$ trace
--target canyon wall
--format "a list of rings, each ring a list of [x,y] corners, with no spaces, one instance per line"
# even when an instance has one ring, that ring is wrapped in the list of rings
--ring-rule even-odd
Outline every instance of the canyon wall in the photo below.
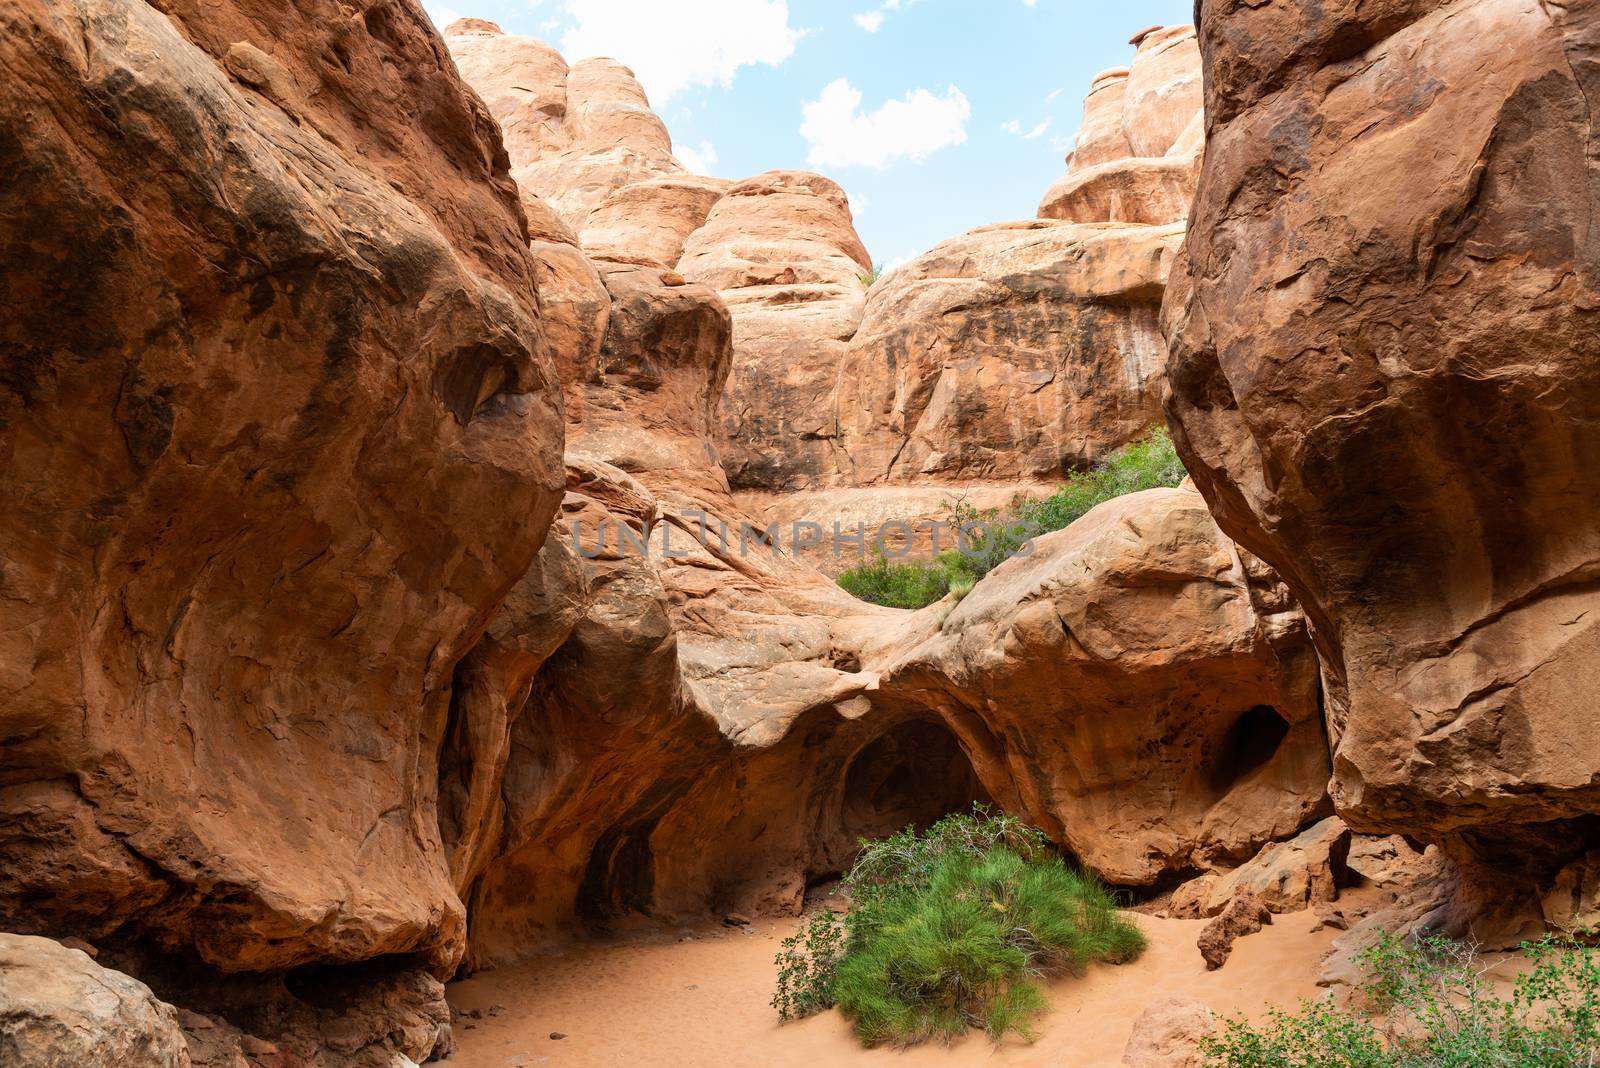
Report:
[[[1121,885],[1151,888],[1234,868],[1339,808],[1357,828],[1442,838],[1472,873],[1518,861],[1530,892],[1593,887],[1589,847],[1595,751],[1582,714],[1593,518],[1586,509],[1592,174],[1586,147],[1594,17],[1520,1],[1328,14],[1208,8],[1204,25],[1143,32],[1130,69],[1097,78],[1068,170],[1034,218],[960,235],[875,282],[839,185],[787,170],[731,182],[687,174],[631,72],[464,19],[439,38],[411,0],[25,1],[5,9],[0,130],[20,164],[1,193],[5,519],[0,786],[0,918],[11,931],[90,940],[100,963],[27,941],[2,947],[28,967],[94,983],[101,964],[131,973],[130,1008],[183,1029],[194,1063],[385,1064],[449,1049],[440,980],[586,931],[728,912],[796,912],[810,885],[847,867],[858,840],[990,800],[1041,825],[1079,860]],[[996,569],[970,592],[912,614],[860,603],[791,549],[799,512],[915,519],[957,492],[993,502],[1100,460],[1155,420],[1170,378],[1170,414],[1198,485],[1114,500]],[[1423,131],[1429,196],[1389,197]],[[1165,294],[1175,361],[1165,360],[1157,315]]]
[[[810,883],[847,867],[860,835],[880,835],[983,799],[998,801],[1047,827],[1084,862],[1123,883],[1147,885],[1241,861],[1325,811],[1327,766],[1313,653],[1300,617],[1266,568],[1232,549],[1189,490],[1132,498],[984,582],[997,594],[910,614],[860,603],[792,555],[791,517],[749,516],[749,486],[828,515],[884,488],[906,491],[889,512],[931,508],[926,495],[963,479],[1011,491],[1098,457],[1149,426],[1163,371],[1156,312],[1182,224],[1037,220],[968,234],[867,289],[867,263],[842,188],[817,174],[775,171],[732,184],[615,166],[600,206],[573,212],[571,191],[598,174],[595,157],[552,137],[511,139],[511,158],[534,229],[547,321],[585,340],[566,385],[568,487],[555,540],[457,673],[448,796],[458,889],[471,904],[470,966],[510,960],[574,930],[731,912],[796,912]],[[470,20],[451,26],[446,39],[509,130],[560,117],[559,71],[546,46]],[[661,156],[658,124],[640,118],[615,136],[638,158]],[[638,86],[623,78],[618,107],[637,110]]]
[[[204,5],[183,0],[24,0],[0,10],[0,125],[9,176],[0,186],[3,481],[5,684],[0,689],[0,921],[12,931],[79,935],[151,964],[145,977],[158,988],[215,974],[255,975],[266,985],[307,964],[421,971],[421,995],[442,1007],[440,987],[465,952],[465,911],[451,883],[436,814],[437,764],[455,665],[535,557],[561,494],[562,402],[540,315],[524,217],[493,118],[462,82],[421,9],[409,3],[260,0]]]
[[[1226,532],[1278,569],[1308,613],[1323,660],[1334,759],[1333,800],[1352,827],[1442,842],[1463,864],[1476,935],[1490,942],[1514,941],[1552,886],[1580,884],[1600,812],[1600,734],[1592,709],[1599,688],[1600,400],[1596,214],[1600,193],[1594,134],[1600,75],[1600,11],[1591,5],[1523,0],[1412,1],[1370,5],[1202,5],[1209,138],[1189,240],[1165,309],[1172,347],[1170,417],[1184,460]]]

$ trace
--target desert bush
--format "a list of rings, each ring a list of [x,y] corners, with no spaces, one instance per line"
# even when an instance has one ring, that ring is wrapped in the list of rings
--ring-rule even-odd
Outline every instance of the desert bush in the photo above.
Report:
[[[859,599],[883,606],[910,609],[922,608],[943,598],[950,590],[949,576],[941,565],[922,563],[893,563],[881,554],[840,574],[836,580],[841,587]]]
[[[961,500],[948,501],[944,525],[946,545],[958,529],[966,532],[957,548],[942,552],[935,561],[892,563],[882,554],[839,575],[838,584],[859,599],[890,607],[916,609],[932,604],[952,592],[963,598],[979,579],[1010,557],[1023,551],[1033,538],[1066,527],[1102,502],[1139,490],[1177,486],[1186,475],[1166,428],[1157,426],[1092,470],[1074,474],[1048,498],[1015,497],[1006,509],[979,510]]]
[[[1066,527],[1102,503],[1133,492],[1180,485],[1186,474],[1166,427],[1155,426],[1093,469],[1073,474],[1056,492],[1045,498],[1016,497],[1006,510],[980,511],[961,502],[951,502],[951,524],[974,532],[957,552],[946,553],[941,559],[948,573],[963,572],[977,579],[1020,551],[1035,537]]]
[[[1237,1017],[1204,1046],[1209,1065],[1220,1068],[1537,1068],[1593,1068],[1600,1063],[1600,951],[1565,939],[1549,938],[1522,946],[1529,968],[1517,977],[1508,996],[1501,996],[1483,976],[1483,966],[1471,947],[1434,934],[1412,941],[1386,934],[1360,957],[1366,979],[1347,1006],[1325,1000],[1305,1002],[1297,1012],[1272,1011],[1259,1026]]]
[[[1093,877],[1067,867],[1040,832],[1013,818],[978,807],[972,814],[947,817],[922,835],[911,829],[879,842],[863,842],[860,855],[843,883],[851,904],[846,914],[820,913],[779,953],[779,991],[773,1002],[785,1020],[838,1005],[866,1044],[908,1044],[932,1038],[951,1040],[973,1027],[985,1030],[997,1041],[1009,1032],[1032,1038],[1029,1021],[1045,1007],[1036,977],[1079,968],[1093,961],[1125,961],[1144,949],[1144,936],[1118,912],[1112,895]]]

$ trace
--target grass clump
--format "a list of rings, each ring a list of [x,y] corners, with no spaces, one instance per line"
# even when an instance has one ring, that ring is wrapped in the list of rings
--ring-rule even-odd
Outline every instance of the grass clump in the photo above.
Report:
[[[868,272],[859,276],[861,283],[870,289],[884,274],[884,265],[880,262],[874,264]]]
[[[1030,1020],[1046,1007],[1036,977],[1083,967],[1093,961],[1126,961],[1143,951],[1143,934],[1119,914],[1111,894],[1094,878],[1066,866],[1041,833],[1012,818],[976,806],[972,814],[947,817],[921,836],[911,829],[880,842],[867,842],[843,884],[852,904],[844,916],[824,911],[785,944],[777,959],[780,983],[773,1004],[786,1020],[838,1005],[865,1044],[909,1044],[933,1038],[949,1041],[977,1027],[998,1041],[1010,1032],[1031,1040]]]
[[[1594,1068],[1600,1064],[1600,950],[1553,937],[1522,946],[1530,967],[1515,980],[1509,996],[1501,996],[1483,976],[1483,967],[1472,948],[1434,934],[1411,942],[1388,934],[1360,956],[1366,978],[1348,1007],[1325,1000],[1304,1003],[1298,1012],[1273,1011],[1260,1026],[1243,1019],[1230,1020],[1221,1035],[1207,1040],[1203,1049],[1212,1068],[1553,1068]]]
[[[840,574],[837,583],[860,600],[890,607],[916,609],[932,604],[953,591],[963,597],[979,579],[1010,557],[1030,551],[1032,538],[1066,527],[1098,505],[1119,496],[1147,489],[1176,486],[1187,476],[1166,428],[1156,426],[1091,470],[1073,474],[1056,492],[1045,498],[1015,497],[1004,512],[998,509],[979,510],[961,500],[947,502],[948,517],[939,525],[945,545],[955,540],[958,547],[942,552],[935,561],[892,563],[882,555]]]

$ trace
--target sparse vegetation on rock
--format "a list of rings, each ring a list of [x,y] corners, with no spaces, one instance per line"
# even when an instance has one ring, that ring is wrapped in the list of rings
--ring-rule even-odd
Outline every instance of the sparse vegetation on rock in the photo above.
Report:
[[[943,552],[936,561],[895,563],[880,555],[839,575],[838,585],[862,600],[890,607],[916,609],[934,603],[953,590],[963,595],[973,584],[1006,559],[1027,551],[1030,540],[1044,533],[1065,528],[1101,503],[1136,491],[1179,485],[1186,476],[1167,429],[1158,425],[1102,463],[1085,472],[1074,473],[1056,492],[1045,498],[1016,497],[1004,514],[998,509],[979,510],[959,500],[950,501],[948,527],[968,532],[959,548]]]
[[[969,815],[949,815],[921,835],[912,828],[881,842],[866,843],[844,884],[851,905],[843,917],[825,910],[785,944],[777,959],[780,980],[773,1003],[784,1020],[801,1017],[838,1005],[866,1045],[954,1039],[977,1027],[998,1041],[1011,1032],[1031,1040],[1030,1019],[1046,1007],[1035,977],[1080,968],[1094,961],[1122,962],[1137,956],[1146,944],[1140,930],[1118,914],[1112,894],[1092,875],[1069,868],[1040,832],[1004,814],[993,814],[980,806]]]
[[[1516,978],[1508,996],[1496,992],[1473,948],[1437,934],[1410,941],[1388,933],[1360,956],[1367,978],[1348,1007],[1329,1000],[1305,1003],[1297,1012],[1272,1011],[1260,1025],[1236,1018],[1203,1044],[1213,1068],[1444,1068],[1448,1066],[1494,1066],[1498,1068],[1578,1068],[1600,1064],[1600,950],[1550,937],[1522,946],[1530,967]]]

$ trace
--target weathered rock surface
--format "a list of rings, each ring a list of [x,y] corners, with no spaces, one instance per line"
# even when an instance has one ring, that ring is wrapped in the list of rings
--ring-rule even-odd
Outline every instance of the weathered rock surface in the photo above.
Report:
[[[0,730],[8,741],[0,817],[0,916],[26,929],[159,939],[229,971],[417,953],[447,972],[463,948],[462,909],[449,884],[434,819],[435,761],[452,667],[538,548],[559,487],[560,401],[542,338],[523,220],[490,117],[462,86],[418,7],[374,4],[353,19],[322,3],[277,4],[269,37],[244,7],[84,0],[70,5],[10,4],[0,15],[9,76],[0,87],[5,139],[26,151],[2,196],[6,286],[4,416],[6,671]]]
[[[1009,811],[1024,813],[1091,867],[1118,884],[1147,884],[1189,866],[1230,866],[1251,858],[1266,841],[1293,835],[1323,803],[1327,760],[1318,707],[1315,660],[1297,614],[1267,607],[1268,591],[1256,590],[1247,565],[1214,526],[1197,493],[1155,489],[1102,505],[1066,530],[1038,538],[1032,555],[1012,559],[992,572],[940,622],[939,608],[918,617],[911,648],[876,669],[884,676],[875,704],[909,700],[938,711],[962,741],[990,794]]]
[[[1315,668],[1298,616],[1276,604],[1259,571],[1234,556],[1192,491],[1156,491],[1109,504],[988,577],[960,604],[907,613],[857,603],[809,566],[762,547],[736,511],[658,475],[653,487],[598,458],[571,459],[561,538],[575,567],[550,605],[571,606],[570,634],[537,672],[521,710],[511,714],[496,842],[472,871],[472,963],[507,961],[586,922],[603,926],[735,912],[748,915],[798,911],[807,884],[848,866],[856,841],[989,799],[1040,822],[1087,863],[1119,882],[1152,882],[1167,871],[1245,861],[1270,839],[1289,836],[1325,802],[1326,752],[1317,718]],[[551,609],[491,624],[497,645],[511,645],[520,626],[536,636],[550,634]],[[497,704],[491,737],[503,737]]]
[[[1600,11],[1592,5],[1470,0],[1321,9],[1208,5],[1203,13],[1210,139],[1186,256],[1166,305],[1172,350],[1170,415],[1186,462],[1225,530],[1278,569],[1309,613],[1324,661],[1334,753],[1333,800],[1353,829],[1446,842],[1458,858],[1497,873],[1498,898],[1519,897],[1533,915],[1559,871],[1592,847],[1600,801],[1600,726],[1592,712],[1600,686],[1600,288],[1595,217],[1600,175],[1593,150]]]
[[[1203,145],[1201,58],[1194,27],[1185,25],[1146,30],[1131,41],[1138,49],[1130,68],[1109,70],[1096,77],[1085,103],[1084,117],[1075,147],[1067,160],[1067,174],[1053,185],[1040,204],[1039,217],[1074,222],[1117,222],[1162,225],[1186,220],[1194,193]]]
[[[1142,1013],[1134,1026],[1121,1063],[1129,1068],[1203,1068],[1207,1064],[1201,1042],[1215,1030],[1214,1014],[1204,1003],[1193,999],[1173,997],[1154,1003]]]
[[[588,217],[619,189],[644,179],[685,173],[671,153],[671,138],[630,70],[611,58],[586,59],[570,67],[557,51],[535,38],[503,34],[495,23],[463,18],[445,29],[449,50],[463,78],[478,91],[506,133],[505,142],[517,184],[547,201],[570,227],[581,233]]]
[[[1273,914],[1284,914],[1337,901],[1339,888],[1349,882],[1346,864],[1351,846],[1350,830],[1336,817],[1328,817],[1289,840],[1266,845],[1253,859],[1233,870],[1206,875],[1178,889],[1168,911],[1179,917],[1213,917],[1221,914],[1240,891],[1247,890],[1257,896]]]
[[[88,955],[45,938],[0,934],[0,1062],[18,1068],[189,1068],[191,1061],[175,1008],[157,999],[147,986],[119,972],[100,967]]]
[[[724,179],[675,174],[633,182],[610,194],[586,220],[580,239],[593,258],[642,263],[666,269],[676,269],[689,237],[704,226],[713,208],[734,183]]]
[[[422,10],[411,3],[74,1],[9,3],[0,10],[0,130],[9,176],[0,188],[0,480],[6,489],[0,667],[0,920],[15,930],[86,936],[121,959],[169,962],[130,970],[166,994],[173,971],[206,978],[234,972],[249,989],[313,967],[338,972],[381,957],[448,976],[465,951],[465,918],[441,840],[436,799],[453,669],[538,551],[560,494],[561,400],[541,321],[524,217],[493,120],[461,82]],[[364,1024],[381,1032],[393,1022],[373,1011]]]
[[[1157,315],[1169,265],[1183,237],[1182,227],[1077,226],[1036,220],[985,228],[949,241],[890,274],[873,288],[861,326],[849,346],[838,382],[838,447],[846,458],[841,477],[857,484],[975,479],[1033,481],[1053,479],[1109,454],[1159,420],[1164,353]]]
[[[687,278],[717,289],[734,317],[735,361],[721,409],[723,455],[731,483],[736,488],[795,489],[817,485],[831,468],[835,422],[830,410],[847,344],[860,324],[871,262],[855,231],[845,191],[829,179],[803,172],[770,172],[734,185],[714,207],[704,227],[687,241],[678,269]]]

